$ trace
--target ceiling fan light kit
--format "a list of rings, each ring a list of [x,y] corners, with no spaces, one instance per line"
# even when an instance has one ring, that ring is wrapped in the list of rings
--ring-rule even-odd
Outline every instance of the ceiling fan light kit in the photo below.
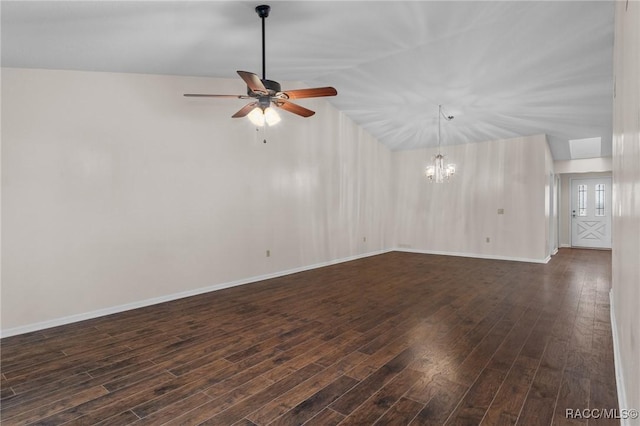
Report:
[[[271,9],[269,5],[258,5],[255,9],[262,22],[262,78],[255,74],[245,71],[236,71],[247,85],[247,95],[185,94],[186,97],[214,97],[221,98],[254,99],[254,101],[246,105],[234,114],[232,118],[248,117],[253,124],[260,127],[265,125],[273,126],[282,120],[274,106],[302,117],[310,117],[316,113],[289,100],[295,99],[334,96],[338,94],[334,87],[325,87],[282,91],[281,86],[278,82],[266,78],[265,37],[265,20],[269,15]]]
[[[251,111],[247,116],[252,123],[257,126],[261,127],[266,124],[272,126],[280,122],[281,118],[274,108],[268,107],[263,109],[258,106],[251,110]]]

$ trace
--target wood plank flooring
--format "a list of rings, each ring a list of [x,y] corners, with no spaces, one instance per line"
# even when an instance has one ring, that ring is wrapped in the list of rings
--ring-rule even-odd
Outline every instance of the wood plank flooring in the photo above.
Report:
[[[96,425],[370,425],[479,425],[618,424],[614,419],[566,419],[566,409],[617,408],[617,401],[609,308],[611,253],[606,251],[562,249],[547,265],[393,252],[310,271],[1,340],[1,424]]]

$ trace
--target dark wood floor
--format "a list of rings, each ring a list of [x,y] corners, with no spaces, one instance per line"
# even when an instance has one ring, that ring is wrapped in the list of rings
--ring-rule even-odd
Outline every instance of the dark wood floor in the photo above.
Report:
[[[52,329],[2,339],[2,424],[160,425],[224,425],[445,424],[508,424],[535,425],[588,423],[564,418],[566,408],[617,408],[609,303],[611,253],[604,251],[561,249],[548,265],[425,255],[395,252]],[[588,424],[616,424],[616,420],[591,420]]]

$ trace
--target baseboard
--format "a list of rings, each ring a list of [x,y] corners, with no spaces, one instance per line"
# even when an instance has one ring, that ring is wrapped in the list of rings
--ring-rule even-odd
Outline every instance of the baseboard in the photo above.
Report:
[[[564,243],[560,245],[560,248],[570,248],[572,247],[571,244],[566,244]]]
[[[426,250],[421,250],[403,247],[394,249],[395,251],[425,254],[440,255],[449,256],[464,257],[497,260],[501,260],[522,262],[546,264],[551,260],[551,256],[548,256],[544,259],[525,258],[505,256],[469,253],[453,252]]]
[[[180,299],[210,292],[247,284],[297,273],[377,255],[393,251],[394,250],[381,250],[328,261],[263,275],[217,284],[210,286],[143,300],[84,313],[64,317],[8,329],[0,331],[0,338],[4,338],[64,325],[118,313],[148,306]]]
[[[610,305],[610,314],[612,333],[614,356],[614,360],[615,370],[619,410],[631,408],[627,403],[624,381],[624,374],[622,370],[622,364],[620,356],[619,338],[615,314],[615,309],[613,295],[613,289],[611,289],[609,293]],[[631,426],[631,419],[620,419],[621,426]]]

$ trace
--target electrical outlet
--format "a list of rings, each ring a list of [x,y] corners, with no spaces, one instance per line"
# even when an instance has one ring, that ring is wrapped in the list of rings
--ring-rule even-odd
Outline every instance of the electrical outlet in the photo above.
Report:
[[[363,242],[366,242],[367,240],[366,236],[364,237],[363,238]]]
[[[500,208],[497,210],[497,214],[500,215],[504,215],[504,208]]]
[[[270,257],[271,253],[270,254],[270,250],[266,250],[266,257]]]
[[[486,237],[486,243],[490,243],[490,237]]]

